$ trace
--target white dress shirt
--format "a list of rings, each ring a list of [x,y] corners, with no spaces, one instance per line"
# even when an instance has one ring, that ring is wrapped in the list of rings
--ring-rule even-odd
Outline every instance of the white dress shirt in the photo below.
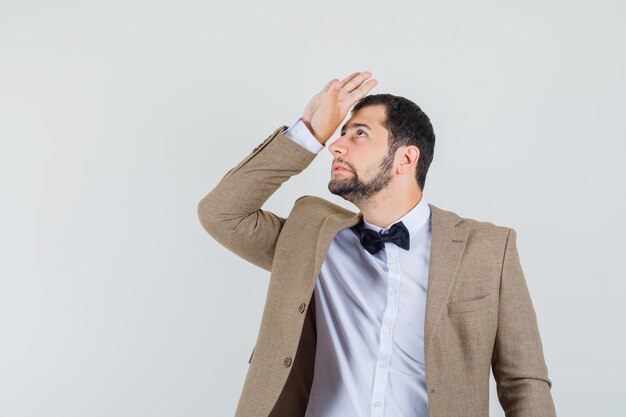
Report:
[[[314,376],[305,417],[429,417],[425,377],[424,348],[424,326],[431,240],[431,212],[423,195],[418,204],[402,217],[394,222],[402,221],[410,233],[410,249],[405,250],[387,241],[383,249],[372,255],[364,249],[357,235],[349,228],[341,230],[333,240],[316,281],[315,296],[317,340]],[[318,152],[325,147],[317,141],[302,121],[298,121],[283,134],[312,152]],[[375,231],[388,230],[363,220],[365,227]]]

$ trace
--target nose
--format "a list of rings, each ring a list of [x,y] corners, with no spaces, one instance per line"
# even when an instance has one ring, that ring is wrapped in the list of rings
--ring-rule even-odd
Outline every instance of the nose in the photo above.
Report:
[[[347,148],[344,144],[342,138],[343,140],[343,136],[341,136],[338,138],[332,143],[328,146],[328,150],[333,156],[338,154],[341,155],[345,155],[347,152]]]

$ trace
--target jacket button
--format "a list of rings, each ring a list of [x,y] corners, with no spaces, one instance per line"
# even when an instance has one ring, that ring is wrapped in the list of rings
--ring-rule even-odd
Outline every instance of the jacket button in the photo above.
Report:
[[[306,307],[305,303],[301,303],[299,306],[299,312],[302,313],[305,311],[305,305]]]
[[[284,361],[284,365],[285,367],[289,367],[291,365],[292,361],[291,357],[286,357]]]

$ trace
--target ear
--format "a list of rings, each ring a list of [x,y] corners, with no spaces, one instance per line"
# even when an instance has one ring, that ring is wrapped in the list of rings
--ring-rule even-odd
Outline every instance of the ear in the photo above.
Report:
[[[412,172],[416,169],[419,158],[420,152],[418,147],[412,145],[408,146],[400,147],[398,150],[400,154],[400,164],[397,169],[398,174],[402,175],[403,174]]]

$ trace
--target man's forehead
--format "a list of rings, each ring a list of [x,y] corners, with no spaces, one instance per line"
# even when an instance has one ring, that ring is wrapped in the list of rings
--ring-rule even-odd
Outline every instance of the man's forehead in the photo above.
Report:
[[[367,106],[355,112],[347,122],[342,126],[341,131],[343,132],[347,129],[362,127],[371,130],[381,127],[384,127],[383,123],[385,118],[384,110],[384,106]]]

